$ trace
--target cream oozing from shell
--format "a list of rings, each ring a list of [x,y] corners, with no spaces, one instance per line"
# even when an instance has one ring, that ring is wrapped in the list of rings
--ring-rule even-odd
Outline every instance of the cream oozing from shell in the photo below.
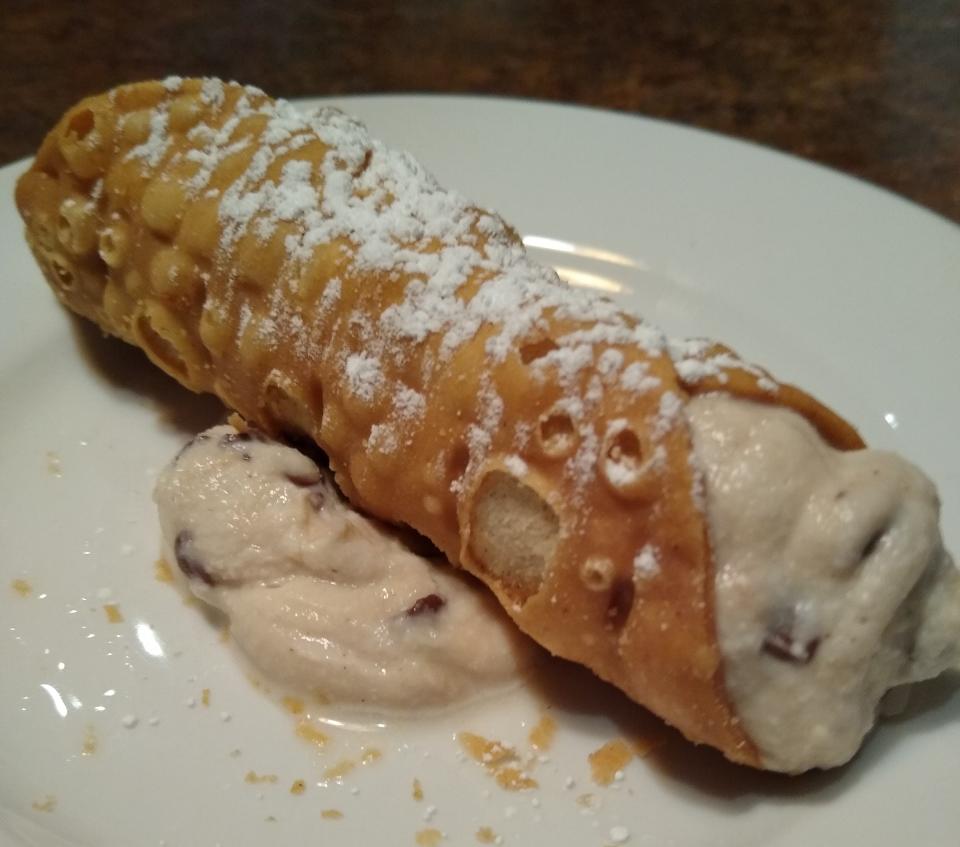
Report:
[[[326,472],[297,450],[221,425],[197,436],[161,474],[155,490],[166,556],[183,570],[194,593],[229,616],[232,636],[253,664],[271,679],[295,689],[320,692],[329,702],[359,705],[385,711],[442,706],[508,684],[535,651],[477,582],[410,551],[391,531],[351,509],[340,497]]]
[[[703,473],[715,570],[717,632],[724,663],[727,689],[747,731],[757,745],[768,768],[790,772],[841,765],[853,756],[877,717],[883,695],[892,688],[936,676],[960,660],[960,573],[943,547],[938,521],[939,503],[934,486],[919,470],[893,454],[872,450],[841,452],[829,447],[806,420],[790,410],[717,395],[694,398],[687,407],[697,459]]]

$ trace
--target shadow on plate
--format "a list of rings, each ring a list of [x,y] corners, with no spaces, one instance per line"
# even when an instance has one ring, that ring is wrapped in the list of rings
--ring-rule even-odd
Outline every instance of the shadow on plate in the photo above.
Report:
[[[689,795],[693,803],[706,803],[729,814],[739,814],[767,801],[813,805],[829,802],[851,788],[872,769],[891,765],[888,760],[899,744],[915,734],[930,731],[960,718],[957,709],[948,707],[948,702],[960,692],[960,673],[947,673],[936,679],[914,685],[907,708],[899,716],[883,719],[866,741],[863,749],[849,765],[825,771],[817,770],[796,776],[765,772],[731,763],[712,748],[690,744],[681,734],[582,667],[560,660],[547,660],[533,670],[529,678],[530,686],[551,706],[575,718],[610,718],[624,737],[651,751],[641,758],[657,778],[668,783],[672,791]]]
[[[71,314],[71,330],[78,351],[94,373],[114,391],[147,401],[154,409],[162,426],[188,437],[225,420],[226,410],[222,403],[212,395],[194,393],[185,388],[154,365],[141,350],[111,336],[106,336],[91,322]]]

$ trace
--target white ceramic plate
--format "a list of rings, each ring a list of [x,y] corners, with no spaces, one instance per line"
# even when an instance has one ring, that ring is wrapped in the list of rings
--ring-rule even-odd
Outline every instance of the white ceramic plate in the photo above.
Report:
[[[957,844],[956,766],[960,758],[960,699],[951,680],[925,687],[909,719],[884,725],[851,767],[793,780],[748,772],[685,744],[583,672],[560,668],[529,690],[520,690],[441,717],[386,727],[331,727],[327,749],[319,750],[294,736],[294,719],[272,697],[254,688],[214,626],[153,575],[158,536],[150,490],[157,470],[190,434],[220,417],[217,403],[189,395],[146,364],[141,355],[76,324],[56,305],[28,254],[11,196],[22,162],[0,170],[0,405],[0,843],[50,845],[414,844],[417,831],[432,827],[446,834],[445,844],[472,844],[479,827],[488,826],[508,844],[603,845],[628,832],[630,845],[846,845]],[[675,332],[714,335],[815,393],[859,424],[870,443],[900,451],[926,469],[941,487],[947,543],[960,548],[960,457],[955,434],[960,414],[955,345],[960,299],[960,230],[944,220],[859,182],[765,150],[675,126],[602,112],[520,102],[440,97],[370,97],[333,101],[364,118],[378,136],[415,152],[444,182],[498,210],[527,235],[536,255],[579,283],[601,286]],[[474,762],[460,757],[453,734],[467,729],[529,749],[526,734],[546,707],[560,724],[556,743],[534,772],[538,791],[506,793]],[[633,731],[668,739],[660,754],[633,761],[613,788],[592,785],[586,755],[608,740]],[[324,770],[373,746],[384,756],[338,780],[323,780]],[[277,783],[248,784],[250,771],[277,775]],[[109,623],[103,605],[115,604],[125,620]],[[410,796],[414,777],[423,784],[424,801]],[[288,792],[296,778],[307,783],[299,797]],[[343,812],[339,821],[321,817],[326,808]],[[576,802],[585,793],[595,795],[591,808]]]

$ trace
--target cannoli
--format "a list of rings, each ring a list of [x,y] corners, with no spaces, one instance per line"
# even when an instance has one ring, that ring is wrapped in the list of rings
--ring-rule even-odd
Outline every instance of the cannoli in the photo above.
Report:
[[[207,79],[173,79],[124,86],[73,106],[48,136],[16,191],[29,245],[59,300],[106,331],[142,348],[154,363],[194,392],[210,392],[272,436],[309,439],[325,451],[342,492],[358,507],[383,520],[412,527],[489,586],[518,626],[553,653],[583,664],[671,723],[694,742],[710,744],[738,763],[787,771],[840,764],[857,750],[887,688],[938,673],[955,659],[960,621],[960,579],[939,538],[937,496],[928,480],[900,459],[866,450],[855,429],[824,405],[712,341],[674,340],[602,296],[569,287],[528,257],[517,234],[498,217],[440,186],[413,158],[375,141],[360,123],[332,108],[303,112],[254,88]]]

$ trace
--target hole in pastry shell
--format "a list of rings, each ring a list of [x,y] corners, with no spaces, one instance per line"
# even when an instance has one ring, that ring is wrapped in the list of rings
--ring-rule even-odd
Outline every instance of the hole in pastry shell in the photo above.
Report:
[[[579,575],[585,586],[592,591],[600,592],[610,589],[615,575],[615,567],[613,562],[610,558],[603,556],[590,556],[581,565]]]
[[[470,458],[469,451],[465,444],[459,443],[454,446],[451,450],[447,460],[448,478],[452,481],[458,481],[462,480],[468,466]]]
[[[540,339],[522,344],[519,349],[519,354],[523,363],[527,365],[545,356],[551,352],[557,349],[557,345],[550,337],[545,337]]]
[[[80,108],[70,115],[59,139],[60,151],[70,170],[81,179],[91,179],[102,172],[102,158],[99,148],[104,142],[103,131],[98,132],[97,117],[90,108]]]
[[[68,259],[56,252],[51,252],[46,255],[48,265],[55,287],[65,293],[73,291],[75,288],[78,280],[78,276],[75,269]]]
[[[568,457],[575,451],[578,441],[577,433],[573,422],[568,414],[558,411],[552,411],[541,416],[537,428],[537,442],[541,452],[547,457],[553,459],[560,459]]]
[[[652,459],[646,459],[639,436],[631,427],[624,426],[608,434],[602,451],[601,468],[601,475],[613,492],[625,499],[631,500],[648,499],[653,495]]]
[[[635,589],[632,579],[626,579],[620,578],[611,586],[607,609],[607,627],[613,630],[619,630],[625,625],[633,608]]]
[[[560,521],[555,511],[535,489],[502,470],[494,469],[485,475],[474,492],[470,508],[469,547],[473,558],[481,568],[497,580],[514,597],[525,599],[538,591],[556,550],[560,528]]]
[[[87,108],[77,110],[67,121],[65,132],[65,137],[69,140],[78,142],[86,139],[95,126],[95,117],[91,109]]]

